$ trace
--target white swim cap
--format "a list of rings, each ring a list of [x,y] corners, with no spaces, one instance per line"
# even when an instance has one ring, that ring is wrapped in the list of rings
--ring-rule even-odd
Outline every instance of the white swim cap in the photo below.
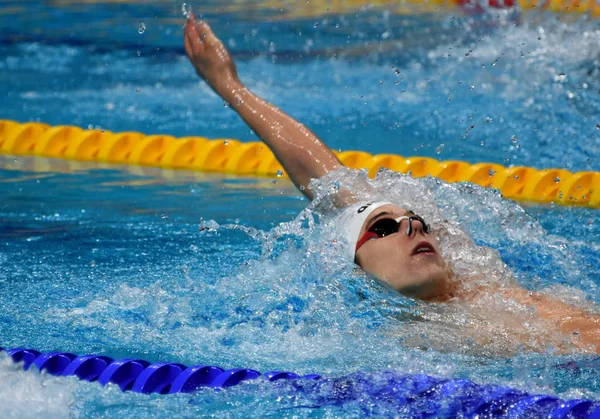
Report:
[[[364,223],[373,212],[384,205],[394,205],[390,202],[379,201],[381,202],[371,202],[355,204],[343,211],[339,218],[340,227],[347,241],[349,251],[349,255],[354,261],[356,243],[358,242],[361,229]]]

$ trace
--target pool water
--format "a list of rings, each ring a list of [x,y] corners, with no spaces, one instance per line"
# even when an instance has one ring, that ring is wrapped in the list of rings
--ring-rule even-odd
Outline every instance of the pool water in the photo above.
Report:
[[[481,347],[449,329],[453,321],[471,321],[465,313],[429,307],[398,295],[358,273],[336,256],[330,240],[335,231],[286,179],[242,177],[9,156],[0,157],[0,332],[3,346],[90,353],[164,361],[342,376],[359,371],[419,373],[513,386],[530,392],[599,399],[596,356],[578,353],[556,354],[550,346],[539,352],[493,344]],[[600,170],[598,159],[598,26],[595,21],[566,19],[556,15],[495,10],[474,15],[452,10],[441,13],[403,15],[377,5],[318,15],[303,7],[267,8],[254,2],[231,3],[204,2],[195,9],[213,23],[237,59],[240,74],[249,86],[305,123],[334,148],[538,167],[562,167],[572,171]],[[183,22],[180,2],[166,1],[144,4],[72,4],[50,7],[41,2],[17,3],[1,16],[0,93],[11,100],[1,103],[0,118],[188,136],[224,137],[253,141],[255,137],[196,76],[182,54],[180,31]],[[514,277],[522,285],[598,311],[600,278],[600,228],[596,209],[553,206],[524,206],[500,198],[496,192],[465,185],[446,185],[431,179],[417,181],[383,172],[374,183],[407,204],[418,205],[434,224],[449,223],[469,233],[476,244],[446,241],[445,251],[451,259],[479,244],[496,250],[475,252],[460,269],[489,273],[502,282]],[[288,386],[257,381],[219,392],[204,390],[195,395],[151,396],[119,392],[118,388],[24,372],[2,358],[0,371],[10,385],[0,390],[4,413],[19,417],[116,416],[217,415],[329,416],[397,413],[399,406],[362,394],[344,404],[319,401]],[[352,185],[356,175],[337,173],[333,180]],[[430,323],[423,336],[420,315]]]

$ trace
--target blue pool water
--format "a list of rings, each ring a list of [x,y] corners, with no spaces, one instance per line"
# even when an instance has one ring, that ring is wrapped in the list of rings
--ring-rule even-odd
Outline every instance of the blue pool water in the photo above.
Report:
[[[593,355],[513,348],[502,339],[482,346],[455,332],[454,323],[476,328],[478,317],[453,308],[438,308],[412,302],[370,281],[332,255],[326,240],[333,233],[326,224],[311,226],[312,209],[288,181],[4,156],[0,158],[0,331],[3,346],[139,357],[151,360],[343,376],[358,371],[377,372],[389,370],[469,379],[564,397],[600,399],[597,359]],[[253,89],[304,122],[334,148],[541,167],[563,167],[573,171],[600,170],[598,127],[598,22],[533,13],[496,11],[473,15],[456,11],[406,16],[393,8],[367,7],[323,12],[305,5],[285,5],[282,10],[251,2],[204,2],[193,9],[211,21],[237,59],[241,76]],[[0,118],[188,136],[227,137],[254,142],[255,137],[196,76],[182,54],[180,32],[183,22],[180,1],[156,1],[144,5],[103,3],[48,6],[45,2],[7,2],[0,17],[0,94],[9,100],[0,103]],[[478,188],[382,175],[376,182],[406,202],[421,206],[435,223],[446,221],[465,230],[478,245],[489,246],[498,252],[475,252],[460,269],[484,272],[503,282],[511,277],[532,290],[543,290],[596,311],[600,298],[600,229],[597,210],[582,208],[521,206]],[[9,385],[0,390],[4,413],[20,417],[125,416],[251,415],[349,417],[371,412],[391,414],[399,408],[362,395],[348,403],[320,405],[285,386],[258,381],[222,392],[204,391],[192,396],[144,396],[86,383],[23,372],[0,358],[0,372]],[[446,253],[456,260],[473,245],[448,242]],[[338,181],[352,183],[352,177],[338,174]],[[424,333],[420,316],[429,323]]]

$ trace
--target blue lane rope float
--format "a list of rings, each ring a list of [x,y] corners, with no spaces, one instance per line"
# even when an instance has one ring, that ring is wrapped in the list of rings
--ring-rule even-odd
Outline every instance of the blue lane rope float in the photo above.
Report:
[[[302,392],[317,405],[340,405],[366,398],[383,403],[392,403],[419,417],[497,417],[518,418],[541,417],[554,419],[565,418],[577,418],[600,419],[600,401],[586,400],[563,400],[555,396],[531,394],[507,387],[495,385],[480,385],[464,379],[445,379],[422,375],[400,375],[390,372],[379,373],[376,380],[370,380],[368,374],[360,373],[338,378],[323,378],[317,374],[299,375],[291,372],[271,371],[263,374],[251,369],[236,369],[224,370],[220,367],[203,365],[188,367],[182,364],[165,362],[153,363],[138,359],[127,359],[115,360],[107,356],[95,355],[78,356],[72,353],[60,352],[43,353],[36,350],[23,348],[5,349],[0,347],[0,352],[5,351],[16,362],[21,362],[26,371],[33,365],[39,370],[57,376],[75,376],[84,381],[97,381],[104,386],[110,383],[118,385],[121,390],[147,394],[154,393],[164,394],[191,393],[201,388],[225,388],[262,377],[271,382],[281,380],[297,380],[292,388],[296,391]]]
[[[226,370],[213,366],[196,366],[188,367],[182,364],[165,362],[153,363],[139,359],[127,359],[115,360],[107,356],[95,355],[78,356],[72,353],[60,352],[42,353],[34,349],[18,348],[8,350],[0,347],[0,351],[5,351],[10,355],[14,362],[22,362],[26,371],[33,365],[40,371],[45,371],[51,375],[62,376],[77,376],[80,380],[91,381],[97,381],[104,386],[110,383],[118,385],[123,391],[130,391],[147,394],[152,393],[168,394],[179,393],[190,393],[202,387],[222,388],[236,385],[243,381],[252,380],[262,375],[269,381],[276,381],[280,379],[319,379],[320,375],[312,374],[302,376],[288,372],[273,371],[262,374],[252,369],[234,369]]]

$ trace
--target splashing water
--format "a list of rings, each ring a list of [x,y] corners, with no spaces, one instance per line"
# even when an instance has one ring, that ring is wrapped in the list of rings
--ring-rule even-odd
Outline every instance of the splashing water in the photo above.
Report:
[[[20,181],[2,183],[2,236],[9,245],[0,255],[2,333],[8,345],[147,358],[151,360],[341,375],[356,371],[396,371],[463,377],[568,397],[600,398],[595,365],[582,353],[557,354],[563,338],[543,328],[521,306],[492,296],[478,307],[426,304],[401,296],[344,261],[331,196],[344,187],[355,189],[361,198],[384,197],[421,213],[440,234],[440,248],[464,286],[517,283],[586,309],[599,296],[600,230],[590,210],[569,208],[525,209],[501,198],[497,192],[466,184],[450,185],[431,179],[415,179],[383,171],[371,182],[361,172],[335,172],[318,184],[318,200],[307,207],[286,182],[216,181],[216,185],[171,174],[168,182],[155,173],[127,178],[117,173],[37,174],[37,185],[25,169]],[[593,76],[598,74],[598,32],[590,23],[531,19],[518,24],[499,11],[500,19],[456,21],[462,27],[455,43],[431,33],[429,49],[401,38],[391,24],[384,43],[375,48],[361,49],[369,28],[350,33],[351,46],[342,57],[275,66],[260,58],[239,61],[253,88],[268,99],[276,99],[336,148],[429,155],[475,161],[488,157],[498,163],[597,171],[597,96]],[[189,96],[189,84],[197,80],[184,60],[131,60],[127,51],[103,52],[89,56],[80,47],[31,43],[9,47],[2,69],[21,75],[43,67],[39,82],[14,84],[13,102],[4,115],[21,121],[40,114],[48,123],[96,124],[117,131],[135,129],[185,136],[193,132],[255,141],[230,111],[202,119],[196,109],[223,108],[206,85],[198,87],[203,94]],[[73,416],[79,411],[132,415],[136,405],[159,416],[166,411],[193,414],[212,410],[249,413],[262,406],[299,408],[304,399],[261,382],[217,393],[202,391],[191,398],[131,395],[89,384],[77,384],[72,397],[71,382],[61,378],[40,392],[46,410]],[[517,346],[501,325],[490,324],[489,312],[509,310],[552,347]],[[243,24],[232,36],[240,56],[253,56],[274,41],[261,29],[251,36]],[[318,57],[327,56],[326,40],[317,36],[299,41]],[[180,49],[180,33],[174,29],[168,43]],[[146,84],[137,97],[130,83],[141,83],[140,73]],[[13,372],[17,382],[32,379],[26,372]],[[97,111],[108,101],[117,105],[113,112]],[[349,16],[338,18],[346,36]],[[450,18],[440,23],[452,37]],[[483,35],[475,26],[492,22]],[[340,406],[322,412],[340,416]],[[57,202],[66,187],[71,198]],[[304,86],[326,86],[309,90],[310,104]],[[183,5],[181,11],[187,17],[192,9]],[[34,197],[23,207],[23,196]],[[71,78],[71,68],[82,69]],[[51,391],[64,392],[62,400]],[[89,90],[92,81],[102,86]]]
[[[183,3],[181,7],[181,11],[183,16],[187,18],[191,15],[192,11],[192,7],[191,4]]]
[[[23,371],[22,365],[15,364],[6,353],[0,353],[0,374],[2,378],[2,386],[0,386],[0,415],[4,418],[37,418],[42,417],[57,418],[78,417],[77,412],[72,409],[75,401],[76,380],[66,380],[40,373],[33,368],[29,371]]]
[[[415,209],[429,221],[435,231],[444,231],[438,237],[442,254],[466,289],[494,284],[505,285],[515,281],[541,290],[554,282],[542,277],[546,268],[536,264],[539,258],[554,258],[553,278],[562,277],[563,289],[551,289],[554,295],[564,299],[569,296],[585,307],[584,294],[573,287],[588,284],[588,297],[595,294],[593,280],[572,269],[581,257],[578,250],[559,246],[562,240],[547,235],[539,224],[516,204],[503,200],[496,192],[469,185],[452,185],[433,179],[417,179],[384,170],[372,181],[362,172],[343,170],[330,174],[314,187],[318,197],[295,220],[282,223],[268,232],[238,224],[221,224],[211,221],[201,222],[198,240],[219,239],[228,234],[243,234],[260,246],[262,257],[250,257],[228,274],[219,274],[214,279],[190,278],[182,283],[169,285],[163,280],[153,282],[145,289],[125,284],[118,286],[110,298],[97,298],[80,308],[51,309],[47,312],[50,321],[62,322],[73,317],[72,327],[88,328],[103,325],[110,342],[134,341],[141,346],[151,345],[154,352],[177,355],[181,347],[201,347],[202,362],[227,363],[232,353],[240,353],[267,369],[282,369],[294,365],[299,372],[313,372],[316,365],[320,372],[338,373],[360,369],[369,370],[393,366],[403,368],[415,361],[410,348],[433,349],[442,353],[503,357],[509,353],[545,351],[547,346],[563,347],[562,337],[544,329],[524,307],[491,294],[481,305],[468,309],[460,305],[425,304],[402,296],[357,270],[346,258],[335,217],[327,215],[334,210],[330,201],[340,188],[353,189],[359,199],[385,198],[407,208]],[[507,311],[532,323],[530,333],[544,336],[547,345],[541,348],[515,341],[507,327],[491,324],[490,314]],[[533,256],[529,266],[507,266],[498,253],[487,245],[518,253],[526,247]],[[398,352],[408,358],[398,361]]]
[[[587,306],[584,297],[597,298],[597,286],[591,273],[574,269],[586,256],[583,242],[551,236],[517,204],[502,199],[497,192],[466,184],[448,184],[432,179],[417,179],[384,170],[372,181],[362,172],[340,169],[313,185],[317,198],[296,217],[278,215],[286,202],[276,190],[266,202],[244,205],[281,221],[274,226],[238,220],[239,212],[224,220],[220,212],[231,206],[226,197],[233,193],[237,203],[248,186],[241,183],[239,190],[203,182],[194,186],[199,195],[178,192],[180,186],[149,182],[145,188],[107,189],[103,184],[123,184],[119,172],[93,177],[93,173],[51,177],[44,181],[48,197],[65,188],[83,198],[91,187],[105,212],[79,206],[29,208],[38,226],[35,241],[24,241],[2,257],[2,272],[21,282],[21,296],[44,294],[50,305],[41,306],[4,292],[2,304],[14,325],[3,334],[17,343],[24,332],[29,345],[44,350],[105,353],[115,357],[133,356],[156,360],[235,367],[251,367],[261,371],[280,370],[341,376],[356,371],[398,371],[451,377],[462,376],[481,382],[492,382],[565,395],[577,388],[594,389],[594,382],[584,366],[576,376],[562,367],[563,357],[545,354],[545,348],[518,347],[501,325],[490,325],[489,311],[506,310],[507,301],[490,299],[483,307],[425,304],[402,296],[357,269],[346,257],[335,220],[334,196],[343,188],[353,189],[361,200],[380,196],[421,213],[435,229],[447,232],[439,237],[441,251],[460,279],[478,275],[481,284],[519,282],[533,289],[545,289],[559,277],[563,288],[552,290],[556,297],[577,299],[577,304]],[[183,213],[159,206],[166,191],[172,208],[190,208],[187,198],[202,199],[206,221],[186,221]],[[153,221],[130,205],[138,198],[147,203],[150,195],[156,215]],[[536,332],[558,349],[561,338],[538,327],[531,318],[531,333]],[[532,316],[517,305],[508,308],[525,320]],[[22,188],[39,188],[33,180],[14,183]],[[98,239],[77,249],[71,249],[69,243],[87,243],[86,236]],[[540,368],[546,371],[538,383],[529,376]],[[237,398],[249,395],[244,392],[221,396]],[[68,254],[83,257],[81,267]],[[16,208],[11,212],[22,219],[24,213]],[[306,205],[300,200],[291,215]],[[585,358],[572,352],[569,361]],[[201,394],[198,400],[209,400],[215,397]],[[36,211],[49,211],[49,216],[36,215]],[[262,195],[258,189],[248,196]],[[289,188],[289,197],[298,195]]]

